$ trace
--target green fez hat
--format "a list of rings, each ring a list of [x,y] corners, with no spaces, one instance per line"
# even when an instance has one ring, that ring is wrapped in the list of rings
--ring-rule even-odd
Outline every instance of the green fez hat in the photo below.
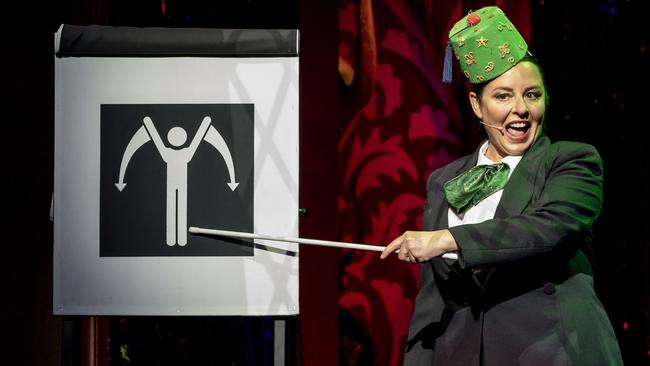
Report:
[[[443,74],[443,82],[451,83],[451,47],[458,60],[462,71],[472,84],[481,83],[495,78],[502,74],[518,63],[526,55],[528,48],[526,42],[500,8],[493,6],[487,6],[475,12],[471,12],[453,26],[449,33],[449,38]]]

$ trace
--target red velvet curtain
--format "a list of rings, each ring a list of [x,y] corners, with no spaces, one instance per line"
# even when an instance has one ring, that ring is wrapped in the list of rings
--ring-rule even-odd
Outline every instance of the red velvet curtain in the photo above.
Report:
[[[339,22],[340,130],[337,148],[341,183],[338,198],[340,240],[385,245],[404,231],[421,229],[421,216],[427,176],[431,170],[446,164],[473,148],[476,142],[472,136],[480,133],[470,116],[464,100],[466,93],[458,69],[454,70],[455,85],[449,86],[441,84],[441,74],[448,29],[470,9],[477,9],[495,2],[464,1],[342,0],[339,4]],[[392,258],[381,261],[377,253],[351,250],[340,250],[339,334],[342,365],[398,365],[402,363],[404,344],[419,282],[419,268]],[[530,36],[530,10],[528,1],[496,1],[508,15],[526,39]]]

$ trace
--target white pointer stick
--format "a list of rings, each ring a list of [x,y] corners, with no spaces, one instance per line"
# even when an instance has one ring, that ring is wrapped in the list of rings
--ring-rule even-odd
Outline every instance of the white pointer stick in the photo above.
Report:
[[[195,227],[189,227],[189,232],[195,234],[201,234],[251,239],[257,239],[286,242],[334,247],[374,251],[382,252],[385,248],[384,246],[379,246],[363,244],[339,242],[333,241],[312,239],[275,236],[241,232],[212,229],[208,229]],[[457,257],[457,253],[443,253],[443,258],[455,260]]]

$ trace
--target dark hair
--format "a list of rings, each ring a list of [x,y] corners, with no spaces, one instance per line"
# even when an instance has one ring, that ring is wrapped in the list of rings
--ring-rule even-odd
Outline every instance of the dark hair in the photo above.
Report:
[[[517,63],[525,62],[526,61],[531,63],[535,65],[541,74],[543,87],[544,87],[545,99],[545,103],[548,107],[549,101],[546,83],[543,69],[539,61],[539,60],[529,53],[525,53],[527,54]],[[473,90],[477,95],[480,102],[481,96],[482,98],[482,93],[485,87],[491,80],[489,80],[481,83],[473,84],[472,85]]]

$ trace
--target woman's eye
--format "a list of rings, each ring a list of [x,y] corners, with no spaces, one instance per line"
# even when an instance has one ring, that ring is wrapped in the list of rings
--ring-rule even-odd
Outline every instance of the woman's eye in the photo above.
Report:
[[[536,100],[540,98],[541,96],[541,92],[537,91],[530,91],[525,94],[526,98],[533,100]]]
[[[509,94],[498,94],[495,96],[498,101],[504,101],[508,99],[509,98]]]

